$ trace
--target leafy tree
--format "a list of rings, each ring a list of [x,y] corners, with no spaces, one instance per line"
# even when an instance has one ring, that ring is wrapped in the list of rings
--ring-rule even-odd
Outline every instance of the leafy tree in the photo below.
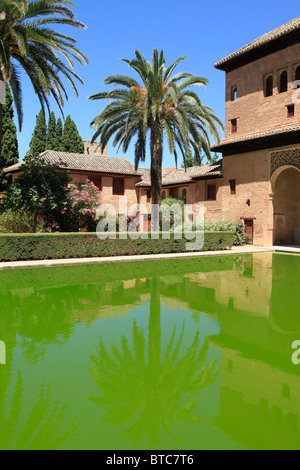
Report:
[[[125,154],[134,136],[136,137],[135,150],[135,167],[137,168],[140,161],[145,161],[146,153],[147,134],[150,134],[151,171],[151,180],[153,196],[153,203],[161,203],[163,143],[165,137],[169,148],[177,163],[177,151],[180,150],[184,160],[193,154],[201,164],[200,155],[202,150],[210,160],[210,149],[209,132],[215,141],[219,140],[218,128],[223,129],[223,125],[212,110],[202,104],[197,94],[188,88],[192,86],[202,86],[208,83],[207,79],[187,73],[179,73],[172,76],[174,70],[183,57],[176,60],[173,64],[166,68],[164,52],[154,49],[152,63],[146,61],[145,57],[136,50],[134,60],[123,59],[130,67],[138,73],[142,85],[129,76],[115,75],[107,77],[104,82],[107,86],[111,84],[118,86],[114,90],[100,93],[90,96],[90,100],[108,99],[109,103],[101,113],[95,117],[91,124],[95,130],[93,141],[100,135],[100,148],[102,152],[109,141],[114,134],[113,146],[120,146]]]
[[[202,164],[202,160],[203,156],[201,154],[200,157],[201,163],[199,163],[199,160],[195,157],[191,155],[187,157],[186,157],[184,162],[182,162],[181,168],[187,168],[191,167],[198,166],[201,164]]]
[[[6,102],[3,108],[3,112],[2,127],[3,133],[1,154],[0,161],[0,170],[14,164],[18,162],[19,158],[18,145],[17,134],[17,130],[13,120],[14,114],[13,106],[12,105],[13,101],[12,96],[10,90],[8,86],[6,86]]]
[[[59,222],[66,198],[66,188],[71,179],[67,172],[61,172],[58,165],[49,163],[39,156],[33,156],[27,159],[20,169],[23,173],[14,181],[1,201],[1,210],[4,211],[8,209],[15,211],[22,210],[31,212],[34,215],[32,228],[32,232],[35,233],[38,219],[39,216],[43,217],[46,223],[53,222]]]
[[[0,80],[10,84],[18,116],[19,126],[21,131],[23,118],[21,81],[20,76],[20,69],[26,72],[43,109],[45,105],[49,108],[48,96],[52,95],[61,109],[64,104],[64,98],[67,98],[67,93],[61,77],[63,77],[70,83],[76,95],[78,94],[75,84],[75,79],[83,82],[74,70],[74,59],[80,64],[88,62],[86,58],[75,45],[76,41],[70,36],[63,34],[52,28],[58,25],[66,25],[78,28],[84,29],[85,25],[77,20],[71,8],[73,4],[66,0],[0,0],[0,10],[1,14],[0,23]],[[0,103],[0,150],[1,152],[2,129],[2,106]]]
[[[190,167],[199,166],[210,163],[211,164],[213,164],[217,162],[220,158],[216,152],[214,152],[214,153],[210,158],[208,162],[205,156],[206,155],[200,155],[200,160],[193,156],[192,155],[186,158],[184,162],[182,163],[181,168],[186,168]]]
[[[64,127],[62,137],[62,147],[61,147],[63,152],[80,153],[84,153],[84,145],[75,123],[70,116],[67,116]]]
[[[47,150],[54,150],[54,148],[56,144],[56,120],[54,112],[51,112],[48,124],[47,135],[46,151]]]
[[[62,141],[63,127],[61,118],[58,118],[56,125],[55,136],[55,142],[53,148],[53,150],[57,151],[61,151],[62,149]]]
[[[36,119],[36,125],[32,137],[29,150],[26,155],[28,157],[35,157],[46,150],[47,136],[47,129],[45,117],[43,110],[41,109]]]
[[[214,153],[211,157],[210,163],[213,163],[211,164],[218,162],[216,161],[220,160],[220,156],[215,152]]]

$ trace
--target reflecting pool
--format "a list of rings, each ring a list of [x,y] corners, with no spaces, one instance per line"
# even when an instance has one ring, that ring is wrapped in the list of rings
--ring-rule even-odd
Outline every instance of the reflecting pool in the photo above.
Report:
[[[300,390],[300,366],[292,362],[292,343],[300,338],[300,257],[282,254],[258,253],[253,255],[226,255],[164,261],[0,271],[0,449],[99,449],[114,450],[137,449],[300,449],[300,405],[298,401]]]

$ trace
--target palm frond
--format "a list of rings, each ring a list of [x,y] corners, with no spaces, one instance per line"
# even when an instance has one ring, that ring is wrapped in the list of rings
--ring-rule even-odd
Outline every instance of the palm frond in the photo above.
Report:
[[[147,132],[151,133],[151,160],[162,161],[163,141],[165,137],[170,151],[173,154],[177,165],[177,150],[181,151],[184,161],[194,153],[196,159],[201,165],[201,153],[202,149],[210,159],[210,135],[216,142],[219,138],[218,129],[224,129],[221,122],[210,108],[203,105],[197,93],[189,87],[204,86],[209,82],[206,78],[183,72],[172,75],[176,67],[186,57],[180,57],[166,69],[164,52],[153,49],[152,62],[147,62],[144,56],[136,50],[134,59],[121,59],[133,70],[137,73],[142,81],[141,85],[132,77],[125,75],[111,75],[104,80],[105,85],[117,85],[116,89],[91,95],[88,99],[95,100],[108,99],[109,102],[102,112],[95,117],[91,124],[94,129],[93,141],[100,136],[101,145],[106,144],[112,137],[114,146],[126,153],[132,141],[136,137],[134,154],[136,169],[145,158]],[[156,196],[158,201],[161,185],[161,171],[155,186]]]

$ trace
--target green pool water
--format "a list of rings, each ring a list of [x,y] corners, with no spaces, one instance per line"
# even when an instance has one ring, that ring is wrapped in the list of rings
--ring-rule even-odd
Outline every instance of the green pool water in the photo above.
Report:
[[[232,255],[205,257],[197,259],[0,271],[0,340],[5,346],[5,364],[0,364],[0,449],[101,449],[110,450],[145,449],[300,449],[300,366],[292,362],[292,343],[300,338],[300,257],[282,254],[258,253],[254,255]]]

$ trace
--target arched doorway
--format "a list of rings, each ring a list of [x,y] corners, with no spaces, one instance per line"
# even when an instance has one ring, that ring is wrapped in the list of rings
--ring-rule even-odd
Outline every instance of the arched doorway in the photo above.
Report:
[[[296,167],[290,166],[286,166],[278,169],[274,174],[271,181],[273,189],[274,225],[274,244],[300,244],[300,172]]]

